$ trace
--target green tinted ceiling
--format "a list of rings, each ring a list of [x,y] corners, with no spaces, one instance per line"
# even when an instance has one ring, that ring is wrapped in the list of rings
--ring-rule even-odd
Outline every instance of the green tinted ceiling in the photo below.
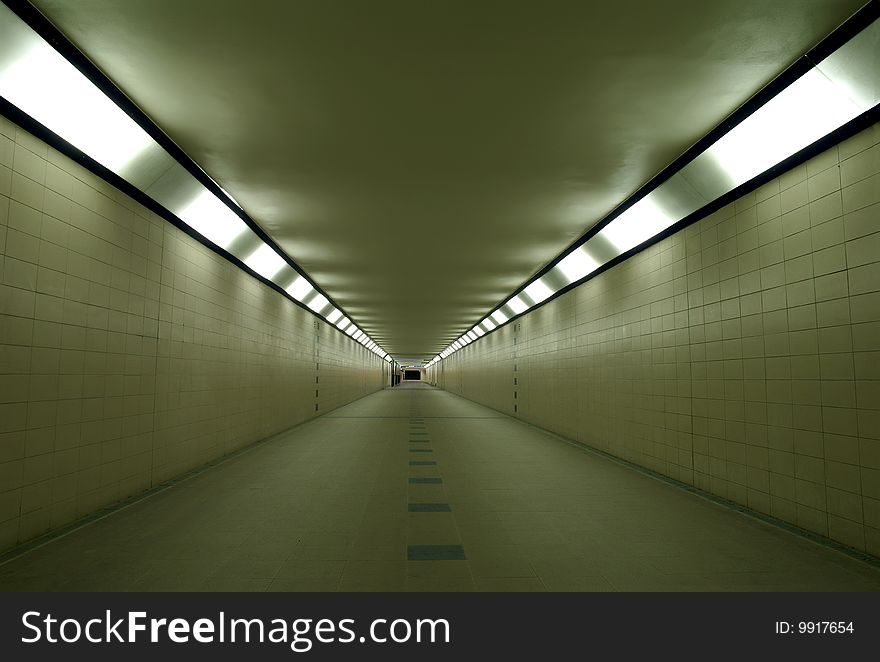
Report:
[[[860,0],[636,0],[629,2],[358,2],[255,0],[37,0],[36,5],[245,209],[386,350],[401,357],[432,356],[477,321],[501,299],[855,11]]]

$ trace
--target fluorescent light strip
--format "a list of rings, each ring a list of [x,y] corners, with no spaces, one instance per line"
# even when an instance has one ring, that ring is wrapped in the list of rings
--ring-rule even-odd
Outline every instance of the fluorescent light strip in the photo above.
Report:
[[[551,296],[553,292],[544,282],[542,279],[538,279],[525,288],[524,293],[532,300],[533,304],[537,304],[545,300]]]
[[[116,174],[121,176],[127,165],[155,143],[147,133],[83,74],[45,41],[37,36],[28,34],[29,28],[5,6],[0,11],[0,61],[5,65],[0,74],[0,94],[17,107]]]
[[[268,280],[272,280],[286,263],[284,259],[279,255],[267,244],[263,244],[244,260],[245,265]]]
[[[653,238],[690,214],[782,162],[880,103],[880,86],[877,73],[877,45],[880,41],[880,20],[875,20],[851,39],[782,90],[654,189],[608,223],[596,234],[557,263],[554,269],[568,284],[580,281],[602,265],[588,252],[593,247],[595,255],[607,255],[610,260]],[[552,296],[554,290],[540,277],[503,305],[517,315],[540,303]],[[509,319],[499,308],[472,330],[481,336]],[[451,352],[447,350],[439,355],[442,360]],[[609,256],[609,246],[615,253]]]
[[[601,230],[599,234],[612,243],[619,253],[623,253],[630,249],[655,236],[674,223],[676,219],[666,214],[657,202],[653,198],[653,192],[637,202]],[[599,266],[593,261],[594,266],[589,270],[591,271]],[[580,278],[571,278],[572,282]]]
[[[845,89],[837,85],[817,69],[812,68],[712,145],[707,151],[730,176],[732,188],[746,182],[821,138],[866,110],[850,98]]]
[[[330,303],[327,297],[320,293],[316,293],[311,299],[306,302],[307,307],[314,311],[314,312],[319,313]]]
[[[692,164],[713,164],[727,177],[725,184],[711,186],[715,198],[750,180],[868,110],[880,102],[880,90],[876,77],[876,43],[880,37],[880,21],[875,21],[842,46],[783,89],[674,175],[683,175]],[[84,75],[7,8],[0,5],[0,95],[27,114],[119,176],[132,183],[130,170],[137,166],[141,156],[150,152],[167,153],[157,142]],[[603,227],[587,244],[604,240],[621,254],[652,238],[701,206],[686,200],[670,207],[661,195],[672,190],[670,178]],[[179,218],[216,246],[228,250],[250,229],[236,213],[199,183],[195,197],[175,211]],[[556,265],[570,283],[580,280],[600,266],[581,246]],[[244,263],[271,281],[284,266],[284,260],[265,243],[244,259]],[[536,280],[523,293],[536,304],[549,298],[548,288]],[[516,316],[531,307],[517,294],[505,304]],[[319,314],[330,302],[319,293],[307,306]],[[501,325],[509,319],[500,309],[491,315]],[[293,297],[301,302],[307,291]],[[496,326],[483,322],[488,331]]]
[[[579,280],[598,268],[599,264],[591,256],[587,254],[583,247],[579,247],[573,251],[556,265],[556,269],[559,270],[569,283]]]
[[[205,238],[221,248],[229,249],[236,239],[250,230],[243,220],[236,215],[228,206],[205,188],[199,194],[181,209],[176,210],[176,215]]]
[[[514,313],[516,315],[523,312],[530,307],[522,300],[520,296],[515,296],[508,300],[506,304]]]
[[[243,219],[190,172],[188,165],[180,162],[82,72],[5,5],[0,4],[0,96],[55,134],[160,204],[209,242],[232,254],[260,276],[272,281],[285,271],[286,259],[258,237]],[[286,290],[295,300],[302,302],[313,292],[313,286],[301,276]],[[319,293],[307,306],[319,314],[330,302]],[[343,313],[333,306],[326,319],[333,324]],[[214,181],[210,180],[239,208],[233,196]]]
[[[297,301],[302,302],[314,289],[305,277],[299,276],[286,288],[286,292]]]

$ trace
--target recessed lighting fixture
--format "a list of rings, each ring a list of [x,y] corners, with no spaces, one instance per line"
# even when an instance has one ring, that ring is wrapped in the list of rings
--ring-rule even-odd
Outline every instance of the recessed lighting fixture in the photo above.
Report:
[[[759,108],[734,123],[734,127],[700,154],[693,157],[656,189],[645,195],[608,223],[585,244],[604,254],[608,245],[622,254],[657,236],[674,224],[718,197],[749,181],[873,108],[880,102],[880,89],[876,75],[876,45],[880,40],[880,22],[873,18],[845,43],[783,88]],[[559,261],[555,268],[569,283],[581,280],[599,268],[601,264],[580,245]],[[554,291],[544,279],[536,279],[508,301],[506,307],[519,315],[530,300],[536,305],[552,296]],[[487,318],[474,329],[479,333],[494,330],[495,324]],[[503,312],[496,311],[489,317],[500,325],[508,320]]]
[[[304,276],[299,276],[286,288],[286,292],[297,301],[301,302],[313,291],[313,287]]]
[[[229,248],[236,239],[246,232],[250,231],[246,224],[225,204],[207,189],[203,189],[192,201],[177,212],[178,217],[204,237],[216,245],[224,249]]]
[[[282,257],[277,253],[267,244],[263,244],[244,260],[245,265],[268,280],[272,280],[286,263]]]
[[[320,313],[329,303],[327,297],[320,293],[316,293],[311,299],[306,302],[306,305],[312,310],[317,313]]]
[[[467,333],[467,337],[472,341],[477,339],[478,335],[472,330]]]
[[[599,234],[611,242],[620,253],[625,252],[660,233],[673,223],[674,219],[668,216],[653,199],[653,194],[649,194],[629,208],[603,228]]]
[[[721,137],[695,157],[690,149],[675,173],[665,173],[664,182],[626,209],[587,241],[590,253],[581,245],[563,258],[549,277],[535,280],[507,302],[503,310],[518,315],[553,295],[558,271],[570,284],[583,279],[600,267],[593,255],[613,260],[612,246],[620,255],[652,239],[693,213],[695,219],[706,205],[764,173],[819,141],[880,103],[880,87],[877,83],[877,45],[880,41],[880,24],[874,3],[870,3],[834,37],[812,51],[771,88],[774,93],[759,107],[747,105],[722,124],[733,129],[716,129],[712,135]],[[67,142],[135,186],[134,172],[156,153],[173,164],[175,158],[157,141],[85,75],[5,6],[0,5],[0,95],[37,123],[63,140],[48,139],[70,156]],[[233,210],[201,184],[207,179],[191,174],[191,164],[180,162],[187,184],[168,180],[169,190],[153,198],[210,242],[232,254],[266,279],[277,278],[286,260],[265,244],[245,257],[236,253],[236,246],[257,244],[240,240],[252,231],[240,206]],[[292,297],[319,313],[328,308],[331,324],[342,314],[302,276],[287,288]],[[510,319],[498,309],[471,331],[453,342],[436,361]],[[829,43],[840,43],[843,32],[853,35],[828,55]],[[106,172],[87,163],[93,170],[106,178]],[[346,332],[364,334],[351,324]]]
[[[350,323],[350,321],[348,317],[343,317],[342,319],[337,322],[336,323],[337,328],[344,330]]]
[[[581,246],[566,256],[556,267],[570,283],[579,280],[596,269],[599,265]]]
[[[128,165],[155,142],[143,129],[75,67],[46,42],[39,38],[32,38],[12,20],[13,14],[3,7],[2,18],[1,42],[6,42],[0,50],[4,66],[0,75],[0,95],[115,174],[120,175]]]
[[[863,109],[847,95],[843,88],[830,80],[817,69],[812,68],[713,144],[707,151],[731,178],[731,188],[746,182],[860,114]]]
[[[550,297],[554,292],[544,283],[542,279],[538,279],[525,288],[524,293],[536,304],[540,303]]]
[[[6,6],[0,4],[0,96],[34,122],[30,130],[68,156],[78,158],[76,149],[90,157],[85,166],[114,185],[122,187],[119,180],[108,176],[105,168],[161,205],[211,244],[239,259],[252,271],[270,281],[280,277],[287,266],[286,256],[259,239],[249,225],[250,220],[230,193],[188,159],[170,152],[171,143],[154,139],[150,133],[156,127],[142,114],[131,115],[103,91],[113,84],[94,68],[76,66],[58,51],[71,46],[62,35],[43,25],[53,37],[41,37],[38,18],[21,19]],[[342,313],[303,276],[298,276],[287,289],[291,297],[318,313],[328,309],[327,320],[343,329]],[[157,178],[157,172],[170,175]]]
[[[514,312],[514,314],[518,314],[523,312],[528,309],[528,305],[523,301],[520,296],[515,296],[507,301],[506,305],[510,307]]]

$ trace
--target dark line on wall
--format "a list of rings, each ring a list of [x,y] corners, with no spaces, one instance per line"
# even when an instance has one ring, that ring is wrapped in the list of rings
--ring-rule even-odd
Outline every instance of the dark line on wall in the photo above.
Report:
[[[274,249],[294,271],[306,278],[318,292],[326,297],[330,303],[352,321],[355,320],[325,292],[263,229],[220,188],[218,184],[155,123],[107,76],[90,60],[44,15],[27,0],[1,0],[4,4],[116,104],[183,167],[242,220],[263,241]],[[119,184],[107,177],[106,173],[116,175],[89,158],[90,163],[99,165],[100,170],[96,170],[88,162],[78,159],[50,142],[41,135],[42,139],[79,162],[100,177],[105,179],[118,188]],[[233,263],[265,282],[271,283],[246,267],[236,258]],[[235,257],[221,249],[214,251],[227,259]],[[0,111],[13,121],[5,111]],[[129,191],[121,190],[132,197]],[[320,317],[305,306],[301,306]]]
[[[704,151],[796,80],[880,17],[880,0],[871,0],[804,55],[799,58],[714,128],[580,236],[550,262],[526,279],[520,286],[489,309],[489,314],[503,306],[507,300],[522,293],[526,286],[546,274],[571,253],[579,248],[624,212],[686,166]],[[661,233],[604,264],[584,278],[570,284],[522,313],[513,316],[472,342],[477,341],[525,314],[533,311],[571,289],[702,218],[816,155],[878,121],[880,114],[876,106],[751,180],[746,182],[671,226]],[[482,321],[482,316],[463,333]]]
[[[350,339],[346,333],[295,299],[279,285],[255,272],[237,257],[205,238],[163,206],[131,184],[105,167],[4,98],[0,95],[0,114],[24,130],[30,133],[110,184],[190,237],[309,313],[318,320]],[[355,345],[362,347],[368,353],[383,359],[357,341],[353,341]]]
[[[556,292],[545,300],[510,318],[463,347],[462,350],[524,316],[529,314],[659,242],[675,234],[681,230],[703,219],[741,197],[749,193],[834,146],[880,121],[880,103],[830,133],[749,181],[744,183],[682,219],[651,238],[601,265],[595,270],[580,280],[574,281]],[[522,292],[525,286],[546,273],[565,257],[566,253],[551,263],[512,294],[503,298],[502,302],[489,310],[495,311],[508,300]],[[585,241],[596,233],[591,230]]]

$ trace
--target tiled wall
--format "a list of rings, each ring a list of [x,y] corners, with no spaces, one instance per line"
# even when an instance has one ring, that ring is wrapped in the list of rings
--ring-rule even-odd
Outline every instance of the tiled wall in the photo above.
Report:
[[[183,472],[383,387],[384,362],[376,355],[275,292],[40,141],[0,117],[0,551]]]
[[[467,346],[436,367],[433,377],[444,388],[702,489],[876,555],[880,555],[880,127],[875,125],[699,222],[666,239],[502,329]]]

